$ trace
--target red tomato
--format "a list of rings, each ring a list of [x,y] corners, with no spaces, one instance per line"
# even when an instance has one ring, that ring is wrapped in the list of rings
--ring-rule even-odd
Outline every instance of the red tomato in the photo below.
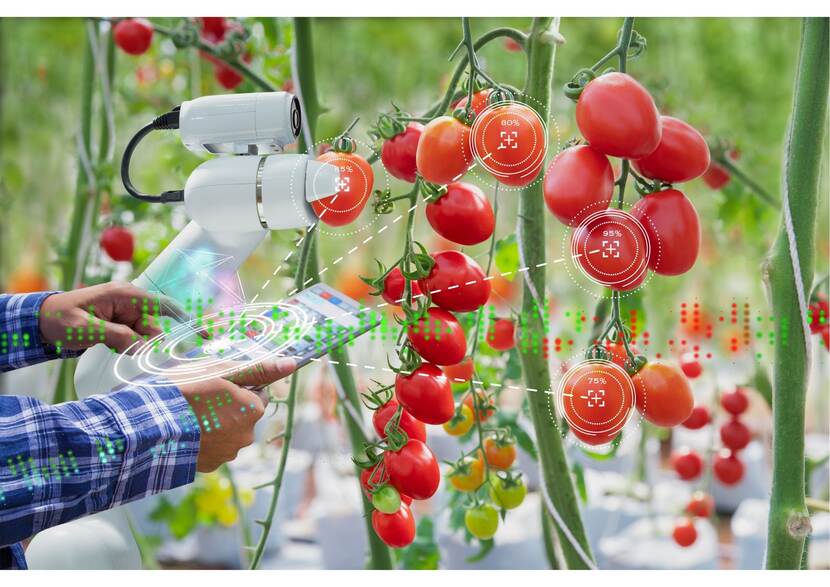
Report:
[[[741,387],[736,387],[733,391],[723,393],[721,396],[721,404],[724,409],[732,415],[737,416],[745,412],[748,407],[749,401],[747,394]]]
[[[134,238],[131,232],[126,228],[119,226],[113,226],[105,229],[102,233],[99,242],[100,246],[111,259],[122,262],[132,260],[134,252]]]
[[[462,327],[456,318],[450,313],[440,308],[433,307],[428,309],[426,315],[407,327],[407,336],[415,351],[427,361],[439,365],[452,365],[461,361],[466,353],[466,338]]]
[[[490,467],[503,470],[509,469],[515,461],[517,454],[516,446],[514,442],[499,443],[491,437],[484,440],[484,451],[486,460]]]
[[[469,407],[475,416],[477,421],[484,422],[488,420],[495,412],[494,401],[493,397],[487,394],[482,390],[476,390],[476,394],[480,398],[478,404],[483,407],[481,409],[477,409],[474,403],[472,394],[466,394],[464,398],[463,403]]]
[[[830,351],[830,325],[825,325],[821,331],[821,335],[824,346],[826,350]]]
[[[445,423],[451,419],[455,410],[454,398],[449,380],[441,369],[432,363],[423,363],[409,375],[397,374],[395,381],[395,393],[398,401],[418,420],[427,424],[437,425]]]
[[[576,118],[578,127],[585,138],[594,148],[607,155],[624,158],[637,159],[647,156],[657,148],[661,138],[661,123],[657,109],[651,96],[645,88],[629,75],[617,72],[612,72],[600,76],[588,83],[582,92],[576,107]]]
[[[222,17],[199,17],[198,20],[200,24],[200,36],[209,43],[214,44],[221,42],[224,38],[225,34],[228,29],[228,23],[226,18]]]
[[[471,130],[472,152],[477,161],[501,183],[512,186],[521,187],[528,185],[535,180],[544,162],[547,146],[547,135],[543,124],[538,114],[527,105],[516,102],[506,102],[486,109],[476,117]]]
[[[486,339],[489,346],[495,350],[500,351],[505,351],[509,350],[515,346],[515,326],[513,321],[508,319],[495,319],[488,329]]]
[[[486,304],[491,290],[490,283],[484,279],[485,275],[479,264],[463,253],[453,250],[449,250],[436,253],[432,255],[435,263],[429,275],[420,281],[421,290],[430,293],[432,302],[444,309],[459,312],[471,312]]]
[[[690,546],[697,540],[697,532],[693,521],[687,518],[676,523],[672,535],[675,542],[680,546],[685,548]]]
[[[514,38],[506,37],[504,41],[504,45],[506,50],[510,52],[522,52],[522,47]]]
[[[724,485],[734,485],[741,481],[744,475],[745,467],[741,460],[733,453],[727,450],[723,450],[715,457],[713,465],[713,471],[716,478]]]
[[[473,94],[471,109],[476,115],[480,114],[488,105],[489,97],[493,90],[488,88],[477,92]],[[452,104],[453,109],[465,108],[467,103],[467,97],[465,94],[464,96]]]
[[[389,399],[391,400],[373,412],[372,418],[373,426],[375,430],[381,438],[386,438],[385,428],[390,419],[393,417],[399,405],[395,399]],[[398,425],[410,437],[425,442],[426,440],[426,429],[424,423],[413,416],[407,409],[403,409]]]
[[[612,198],[614,186],[614,175],[613,170],[606,156],[587,145],[578,145],[564,150],[553,159],[547,169],[543,185],[544,198],[548,209],[560,221],[569,226],[576,226],[591,214],[608,208]]]
[[[714,511],[714,500],[712,496],[702,491],[695,491],[686,507],[686,512],[691,515],[702,518],[707,518],[711,516]]]
[[[234,89],[241,84],[244,80],[243,76],[230,66],[220,61],[216,61],[214,64],[214,75],[219,84],[224,88],[230,90]]]
[[[335,227],[347,225],[357,219],[370,198],[374,182],[374,174],[371,165],[361,156],[355,153],[348,153],[329,151],[319,156],[317,160],[337,166],[340,170],[339,190],[335,195],[312,202],[312,207],[322,222]]]
[[[827,326],[830,314],[830,307],[826,296],[819,294],[818,298],[808,306],[809,316],[808,320],[810,327],[811,333],[814,334],[820,333],[825,326]]]
[[[443,370],[445,374],[451,382],[455,383],[468,381],[472,379],[474,375],[474,363],[471,357],[465,357],[462,361],[456,364],[444,366]]]
[[[673,427],[687,420],[691,414],[694,406],[694,399],[688,382],[683,374],[671,365],[657,361],[648,363],[633,377],[636,393],[636,402],[637,408],[646,420],[658,426],[667,427]]]
[[[411,439],[397,452],[389,450],[384,453],[384,460],[391,484],[400,492],[418,500],[428,499],[435,493],[439,485],[441,476],[437,461],[431,450],[422,441]]]
[[[401,508],[397,513],[391,514],[385,514],[377,510],[372,511],[372,526],[375,532],[382,541],[388,546],[394,548],[402,548],[407,546],[413,542],[416,534],[416,527],[414,518],[408,505],[401,503]]]
[[[703,369],[701,364],[692,354],[686,353],[680,358],[680,367],[684,374],[689,378],[698,378],[702,373]]]
[[[660,142],[656,149],[644,158],[633,161],[633,166],[640,175],[653,179],[659,179],[669,183],[678,183],[692,180],[704,174],[710,165],[710,154],[708,146],[703,136],[693,127],[684,121],[668,116],[661,116],[662,134]]]
[[[639,200],[631,209],[631,214],[640,222],[647,232],[650,243],[650,252],[649,267],[657,273],[663,275],[677,275],[687,272],[694,264],[699,253],[701,229],[697,212],[693,205],[680,190],[669,189],[651,194]]]
[[[686,480],[693,480],[700,476],[703,470],[703,460],[699,454],[695,451],[686,449],[686,450],[675,452],[671,455],[671,465],[681,479]]]
[[[722,425],[720,429],[720,435],[723,445],[734,452],[738,451],[746,447],[749,443],[751,439],[751,433],[748,427],[734,416],[730,421]]]
[[[572,431],[578,438],[591,445],[606,444],[616,436],[628,421],[634,402],[634,388],[628,373],[610,361],[592,360],[580,363],[566,374],[557,394],[557,404]]]
[[[483,242],[492,236],[495,226],[495,216],[489,201],[480,188],[472,184],[461,182],[454,182],[447,185],[447,192],[436,200],[430,201],[425,208],[426,217],[431,227],[442,237],[452,242],[464,245],[473,245]]]
[[[153,36],[153,28],[151,24],[148,20],[141,18],[130,18],[121,20],[114,26],[113,33],[113,37],[115,44],[125,52],[131,55],[140,55],[146,52],[149,48],[151,44]]]
[[[693,408],[691,413],[689,416],[682,424],[685,428],[695,430],[701,428],[710,422],[710,414],[708,409],[705,406],[699,405]]]
[[[648,271],[648,253],[646,247],[646,234],[639,222],[626,212],[614,209],[597,212],[589,217],[573,231],[571,242],[571,253],[588,277],[600,284],[616,290],[626,291],[637,288],[646,278]]]
[[[416,153],[416,163],[418,171],[426,181],[438,184],[448,184],[461,178],[474,162],[469,142],[470,128],[451,116],[441,116],[428,123],[422,132]]]
[[[416,180],[417,171],[416,162],[416,153],[419,140],[424,129],[422,124],[411,121],[403,132],[385,141],[381,150],[381,159],[383,164],[393,177],[412,183]]]
[[[726,186],[729,182],[731,178],[730,174],[726,169],[714,162],[711,162],[708,170],[704,173],[703,178],[708,187],[714,190],[719,190]]]
[[[399,267],[395,267],[387,276],[384,281],[383,288],[381,295],[386,302],[393,305],[399,306],[404,297],[405,291],[405,280]],[[422,294],[420,287],[417,281],[411,281],[410,287],[413,298]]]

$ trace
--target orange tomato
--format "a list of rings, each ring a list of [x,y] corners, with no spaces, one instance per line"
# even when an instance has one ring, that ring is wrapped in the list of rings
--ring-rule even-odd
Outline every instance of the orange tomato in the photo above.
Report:
[[[637,408],[646,420],[658,426],[667,427],[672,427],[680,424],[688,418],[694,407],[694,400],[690,386],[686,378],[680,370],[664,362],[654,361],[646,364],[633,378],[635,389],[635,399]]]
[[[469,143],[470,133],[470,128],[452,116],[442,116],[433,120],[426,125],[420,139],[416,152],[416,165],[419,172],[425,180],[432,183],[444,185],[457,180],[464,175],[473,163],[473,158]]]
[[[516,458],[517,454],[515,443],[511,442],[506,442],[500,443],[492,438],[486,438],[484,441],[484,450],[487,463],[492,467],[498,469],[507,469],[512,465]]]

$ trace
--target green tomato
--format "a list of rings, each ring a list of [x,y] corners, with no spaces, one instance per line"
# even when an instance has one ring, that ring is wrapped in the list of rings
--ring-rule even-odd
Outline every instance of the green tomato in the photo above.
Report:
[[[401,504],[401,500],[399,492],[393,486],[387,485],[377,490],[373,495],[372,500],[373,506],[379,511],[386,514],[395,514],[400,510]]]
[[[491,539],[495,534],[498,526],[499,517],[497,510],[488,503],[483,505],[469,509],[465,513],[465,525],[472,535],[481,540]]]
[[[492,474],[489,486],[489,493],[491,498],[496,505],[506,510],[510,510],[519,506],[523,501],[527,492],[526,486],[522,480],[518,479],[509,484],[502,479]]]

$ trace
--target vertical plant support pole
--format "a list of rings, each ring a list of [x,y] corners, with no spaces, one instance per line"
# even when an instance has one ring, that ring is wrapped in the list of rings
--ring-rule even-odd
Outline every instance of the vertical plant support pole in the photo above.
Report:
[[[296,67],[305,110],[304,115],[307,121],[312,141],[315,134],[317,119],[324,109],[319,101],[314,73],[312,23],[310,18],[295,18],[294,25]],[[340,347],[330,352],[334,375],[338,380],[337,384],[346,397],[340,401],[348,401],[356,413],[360,413],[361,407],[356,384],[352,372],[347,365],[350,361],[346,347]],[[370,550],[369,568],[374,569],[392,569],[393,565],[390,551],[376,535],[371,526],[371,505],[361,491],[366,529]],[[359,425],[352,420],[345,406],[342,405],[341,414],[349,436],[353,455],[361,456],[363,444],[368,441]],[[319,281],[319,264],[316,242],[312,249],[304,282],[311,277],[311,283]],[[313,149],[314,145],[305,145],[304,137],[299,147],[301,151]],[[356,479],[360,472],[359,468],[355,467]]]
[[[78,173],[72,214],[67,241],[61,253],[61,272],[60,289],[69,290],[75,286],[74,279],[79,261],[78,254],[80,250],[85,220],[92,196],[89,190],[90,184],[85,172],[82,157],[78,157]],[[87,154],[91,153],[92,116],[95,80],[95,67],[91,44],[97,40],[90,37],[90,31],[87,27],[85,34],[86,39],[82,69],[81,87],[80,146]],[[53,398],[53,403],[59,403],[73,399],[75,395],[72,383],[75,365],[75,360],[65,360],[60,363],[58,380]]]
[[[805,502],[805,476],[804,455],[805,409],[810,341],[804,326],[803,304],[812,284],[813,274],[818,183],[822,159],[826,155],[824,142],[827,119],[828,84],[828,50],[830,21],[826,18],[806,18],[803,23],[791,118],[785,147],[782,189],[782,225],[769,257],[764,266],[764,278],[769,290],[776,327],[773,404],[773,479],[769,519],[766,567],[770,569],[799,569],[806,537],[810,531],[809,515]],[[795,274],[795,267],[800,267],[800,275]]]
[[[528,391],[527,396],[535,431],[544,488],[574,538],[590,557],[590,550],[578,507],[576,494],[561,438],[557,428],[549,418],[552,409],[551,382],[547,361],[542,353],[532,351],[531,344],[523,349],[519,347],[526,387],[538,391]],[[540,298],[545,292],[545,268],[537,266],[545,261],[545,214],[541,183],[537,182],[521,191],[518,229],[523,265],[535,268],[524,273],[522,312],[527,319],[522,336],[532,340],[541,340],[547,335],[541,314],[544,300]],[[549,120],[555,46],[548,32],[553,18],[534,18],[527,42],[529,65],[525,94],[534,101],[529,105],[537,109],[545,122]],[[560,526],[556,524],[562,550],[568,569],[582,569],[589,568]]]

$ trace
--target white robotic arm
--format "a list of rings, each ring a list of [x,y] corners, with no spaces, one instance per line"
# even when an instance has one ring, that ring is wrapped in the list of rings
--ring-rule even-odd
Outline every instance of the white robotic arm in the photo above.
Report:
[[[133,283],[146,290],[159,293],[184,304],[197,298],[206,301],[218,298],[223,285],[215,273],[235,275],[238,268],[260,244],[269,230],[299,228],[313,225],[318,220],[309,202],[336,194],[340,173],[336,166],[315,161],[304,155],[276,154],[295,140],[301,129],[301,111],[296,97],[284,92],[207,96],[183,103],[180,107],[156,119],[138,132],[126,149],[121,170],[126,189],[133,196],[146,201],[161,203],[183,202],[190,222]],[[192,152],[228,155],[203,162],[188,178],[184,190],[172,191],[156,196],[139,192],[129,179],[130,157],[138,142],[153,130],[179,128],[183,144]],[[115,356],[105,345],[98,345],[84,352],[76,369],[75,384],[79,397],[106,392],[121,383],[114,373]]]

